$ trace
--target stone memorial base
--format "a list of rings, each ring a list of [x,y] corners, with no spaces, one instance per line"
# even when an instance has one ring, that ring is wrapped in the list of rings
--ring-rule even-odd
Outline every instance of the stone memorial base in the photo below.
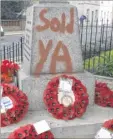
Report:
[[[30,106],[30,110],[36,110],[41,111],[39,110],[44,110],[45,108],[43,101],[43,94],[46,87],[49,81],[56,76],[62,75],[60,74],[42,74],[38,77],[28,76],[21,70],[19,73],[19,88],[25,92],[28,97],[29,102]],[[85,85],[87,89],[87,93],[89,94],[89,104],[92,105],[94,104],[94,100],[95,84],[95,79],[93,75],[87,72],[83,72],[85,73],[75,73],[67,74],[67,75],[73,76],[78,79],[82,81],[81,82]]]
[[[69,75],[73,76],[81,80],[81,82],[87,87],[88,95],[89,93],[90,104],[87,109],[87,110],[81,118],[76,118],[73,120],[66,121],[54,119],[51,114],[47,112],[43,102],[43,93],[45,88],[47,84],[53,77],[61,75],[59,74],[54,74],[56,75],[48,74],[43,74],[38,77],[29,76],[28,77],[22,69],[19,73],[19,83],[20,89],[22,89],[27,95],[29,100],[30,106],[29,111],[25,118],[17,124],[13,124],[7,127],[2,127],[1,130],[1,138],[7,138],[10,133],[21,126],[38,122],[38,121],[46,119],[45,120],[47,121],[51,128],[52,133],[54,134],[55,138],[72,138],[76,139],[81,138],[85,139],[83,138],[89,139],[87,138],[93,139],[97,132],[101,127],[101,126],[104,122],[105,121],[111,119],[113,116],[113,109],[111,108],[103,108],[98,106],[94,104],[94,99],[95,81],[95,77],[91,74],[87,72],[81,73],[73,73]]]
[[[11,125],[7,127],[3,127],[1,130],[1,138],[5,139],[6,138],[7,138],[9,134],[15,130],[15,129],[30,123],[34,123],[44,119],[47,121],[51,128],[52,133],[54,134],[55,138],[63,138],[61,139],[69,138],[74,139],[83,138],[89,139],[87,138],[93,139],[97,132],[101,127],[101,126],[104,122],[105,121],[110,119],[113,118],[113,109],[111,108],[103,108],[96,105],[92,105],[94,106],[89,106],[86,112],[81,118],[77,118],[73,120],[68,121],[58,120],[52,117],[46,110],[42,111],[29,111],[26,117],[20,122],[16,124]]]

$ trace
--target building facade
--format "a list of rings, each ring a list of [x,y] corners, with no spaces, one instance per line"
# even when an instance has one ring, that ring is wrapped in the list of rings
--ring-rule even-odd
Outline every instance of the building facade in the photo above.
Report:
[[[107,24],[111,24],[113,19],[113,1],[100,1],[100,5],[99,14],[99,19],[104,21],[102,22],[105,24],[109,23]]]
[[[107,20],[108,20],[108,24],[111,24],[112,23],[113,11],[113,1],[72,1],[70,2],[72,5],[76,5],[78,9],[78,12],[79,20],[82,15],[83,15],[87,17],[89,23],[90,21],[90,24],[92,20],[95,21],[97,21],[98,18],[98,21],[100,24],[103,19],[103,23],[106,24],[107,24]]]

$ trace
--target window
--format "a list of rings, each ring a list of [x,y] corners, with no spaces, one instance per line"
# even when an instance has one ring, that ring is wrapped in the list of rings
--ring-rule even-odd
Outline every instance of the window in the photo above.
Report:
[[[97,20],[98,16],[98,10],[95,10],[95,22]]]
[[[101,18],[103,18],[103,11],[101,11]]]
[[[107,13],[107,18],[109,18],[109,10]]]
[[[104,12],[104,17],[103,18],[104,24],[105,24],[107,20],[106,19],[107,14],[108,13]]]
[[[110,14],[110,17],[112,17],[112,11]]]
[[[88,21],[90,17],[90,9],[87,9],[87,12],[86,14]]]
[[[104,20],[106,17],[106,12],[104,12]]]

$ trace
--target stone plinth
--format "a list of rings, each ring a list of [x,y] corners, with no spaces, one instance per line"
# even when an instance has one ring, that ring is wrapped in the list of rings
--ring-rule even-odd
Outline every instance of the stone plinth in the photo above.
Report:
[[[72,138],[77,139],[79,138],[94,139],[94,137],[99,129],[100,129],[102,124],[107,120],[111,119],[113,116],[113,110],[109,108],[103,108],[95,105],[93,106],[89,106],[87,111],[86,112],[83,116],[84,117],[79,118],[79,119],[77,118],[73,120],[69,121],[58,120],[54,118],[46,111],[29,111],[26,117],[20,122],[16,124],[10,125],[12,126],[5,127],[1,129],[1,138],[5,139],[6,138],[7,138],[9,134],[17,128],[18,128],[21,126],[25,126],[23,125],[35,123],[41,120],[45,120],[44,119],[47,121],[51,128],[51,130],[56,138],[63,138],[61,139]]]
[[[24,56],[24,64],[23,64],[25,72],[32,75],[35,73],[35,74],[50,73],[66,73],[83,72],[83,64],[81,48],[80,41],[79,31],[78,20],[77,11],[76,7],[72,6],[68,4],[39,4],[28,8],[27,14],[26,29],[25,37]]]
[[[53,77],[61,75],[59,74],[54,74],[56,75],[50,74],[43,74],[36,78],[37,77],[30,76],[26,77],[28,76],[24,73],[26,72],[20,71],[22,72],[19,72],[20,87],[27,95],[29,100],[30,106],[30,110],[39,110],[37,111],[45,109],[43,101],[43,93],[48,83]],[[86,86],[88,94],[89,94],[89,104],[92,105],[94,104],[94,100],[95,80],[94,76],[91,76],[93,75],[87,72],[82,72],[84,73],[78,73],[70,74],[66,74],[68,75],[75,76],[73,77],[77,78]]]
[[[48,83],[51,79],[59,74],[67,74],[75,77],[82,81],[82,83],[86,86],[88,94],[89,94],[89,104],[92,105],[94,104],[95,78],[91,74],[84,72],[83,65],[82,53],[81,49],[79,29],[78,20],[77,8],[74,6],[70,5],[66,3],[61,4],[58,0],[57,2],[59,3],[52,3],[48,0],[46,4],[43,4],[45,3],[35,5],[29,8],[28,8],[27,12],[26,29],[25,37],[24,56],[23,71],[20,71],[19,74],[20,87],[27,95],[29,99],[30,105],[30,110],[41,110],[45,109],[43,101],[43,94],[44,90]]]

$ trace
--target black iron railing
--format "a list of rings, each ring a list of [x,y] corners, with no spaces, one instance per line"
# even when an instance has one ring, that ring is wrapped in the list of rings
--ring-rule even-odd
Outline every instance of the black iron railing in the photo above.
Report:
[[[83,24],[80,25],[80,36],[82,48],[84,63],[84,68],[90,72],[101,75],[109,76],[113,77],[113,24],[109,22],[109,20],[106,21],[106,24],[104,24],[104,20],[99,21],[98,18],[95,22],[93,18],[94,17],[92,12],[92,18],[90,22],[88,22],[86,18],[86,20],[84,20]],[[25,38],[21,37],[19,42],[15,43],[14,41],[11,46],[2,46],[2,48],[0,48],[0,56],[1,60],[6,59],[7,59],[11,60],[15,62],[22,63],[23,61],[23,55],[24,39]]]
[[[106,19],[106,22],[104,19],[98,20],[100,19],[96,19],[94,22],[94,16],[92,11],[92,18],[90,22],[89,23],[87,19],[83,21],[83,22],[80,26],[80,33],[82,49],[84,62],[84,68],[89,71],[96,74],[108,76],[112,76],[113,78],[113,22],[111,22],[111,20]]]
[[[17,43],[13,42],[12,45],[7,45],[9,46],[5,45],[1,46],[0,51],[0,56],[1,60],[3,60],[7,59],[14,62],[21,63],[23,62],[23,44],[24,38],[22,37],[21,36],[20,41],[16,42]]]

